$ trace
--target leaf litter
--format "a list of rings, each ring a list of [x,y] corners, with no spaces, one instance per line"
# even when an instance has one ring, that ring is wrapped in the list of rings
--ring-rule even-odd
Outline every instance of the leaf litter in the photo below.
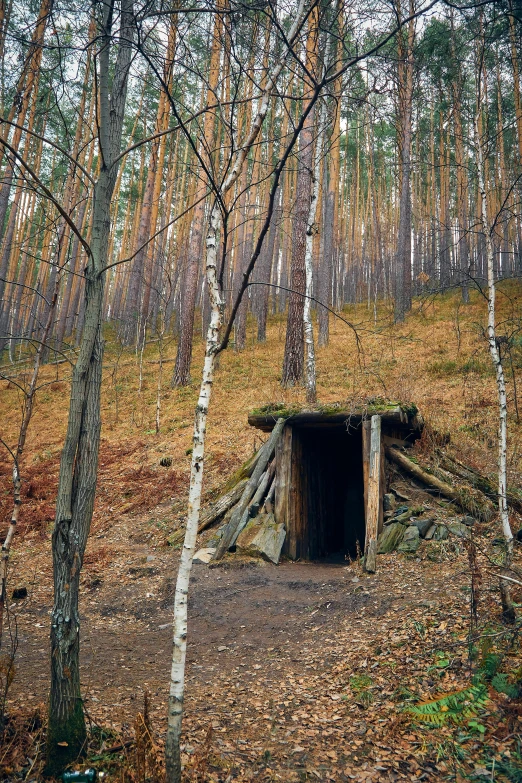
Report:
[[[189,612],[190,621],[183,745],[185,781],[291,781],[473,780],[496,759],[499,781],[513,779],[498,770],[507,763],[516,768],[522,723],[521,703],[489,688],[487,700],[461,724],[446,721],[438,725],[415,719],[411,707],[468,689],[478,664],[469,660],[469,581],[466,552],[443,556],[435,568],[424,549],[416,560],[396,554],[380,557],[378,574],[368,577],[357,563],[335,566],[286,562],[277,567],[248,560],[226,560],[220,568],[195,567]],[[120,753],[104,754],[94,742],[92,752],[111,780],[137,780],[137,756],[131,749],[144,692],[148,693],[147,720],[151,736],[148,780],[160,780],[168,682],[173,581],[164,577],[169,565],[175,574],[174,556],[163,547],[115,546],[116,530],[112,530],[113,550],[100,548],[100,558],[87,560],[85,580],[94,567],[103,583],[103,599],[89,583],[83,602],[82,677],[89,719],[112,733],[109,745],[128,744]],[[28,654],[21,649],[18,674],[10,696],[12,710],[45,698],[47,662],[30,651],[45,645],[46,623],[34,623],[34,615],[50,604],[50,592],[43,584],[38,587],[39,601],[18,618]],[[498,613],[492,581],[483,592],[481,611],[490,618]],[[508,648],[509,672],[522,665],[517,645]],[[147,527],[144,519],[136,527]]]

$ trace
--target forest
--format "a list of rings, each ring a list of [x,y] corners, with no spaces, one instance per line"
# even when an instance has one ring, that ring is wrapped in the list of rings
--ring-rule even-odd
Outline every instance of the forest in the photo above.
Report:
[[[94,0],[0,0],[0,772],[0,781],[119,781],[123,783],[221,781],[522,781],[522,486],[522,375],[522,3],[515,0]]]

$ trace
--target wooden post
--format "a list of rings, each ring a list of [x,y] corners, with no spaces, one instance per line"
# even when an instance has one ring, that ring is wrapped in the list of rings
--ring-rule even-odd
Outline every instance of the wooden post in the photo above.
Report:
[[[284,547],[285,554],[295,558],[295,530],[290,531],[288,510],[291,475],[292,433],[292,427],[286,424],[276,447],[275,501],[274,508],[275,519],[278,524],[284,524],[286,528],[286,537]],[[290,539],[292,539],[292,548],[290,545]]]
[[[369,462],[368,495],[366,510],[366,534],[365,557],[365,570],[370,573],[376,573],[376,562],[377,540],[379,524],[381,469],[381,417],[377,415],[371,417],[371,429]]]
[[[367,522],[368,493],[369,475],[370,453],[371,427],[371,422],[368,418],[362,421],[362,449],[363,471],[364,512],[366,524]]]
[[[309,558],[308,541],[309,537],[307,499],[306,485],[303,481],[303,454],[302,441],[298,428],[293,428],[292,435],[290,469],[290,477],[288,495],[287,536],[289,541],[289,556],[294,560]]]
[[[381,434],[380,464],[380,481],[379,504],[379,512],[378,535],[382,532],[384,525],[384,495],[386,491],[386,473],[385,450],[384,441],[382,437],[382,431]]]

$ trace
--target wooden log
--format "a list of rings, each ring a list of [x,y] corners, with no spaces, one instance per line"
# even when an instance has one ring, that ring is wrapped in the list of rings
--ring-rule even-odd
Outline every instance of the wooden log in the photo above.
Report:
[[[284,419],[280,419],[276,424],[267,442],[260,448],[260,454],[253,472],[246,484],[241,497],[228,523],[218,544],[214,558],[216,560],[221,558],[231,545],[244,513],[248,506],[259,484],[262,475],[265,471],[268,464],[271,459],[285,423]]]
[[[266,514],[274,513],[274,503],[273,501],[275,493],[276,484],[275,475],[274,475],[273,479],[264,502],[264,509]]]
[[[462,485],[457,489],[439,479],[421,467],[395,448],[386,447],[386,456],[392,461],[411,475],[415,479],[438,491],[441,495],[455,502],[464,510],[486,521],[492,518],[495,512],[492,502],[484,494],[468,485]]]
[[[375,415],[371,419],[370,451],[368,485],[368,494],[366,520],[365,569],[368,573],[375,573],[376,567],[377,537],[378,537],[381,475],[381,416]]]
[[[252,518],[256,516],[267,492],[269,486],[273,479],[275,471],[275,459],[273,459],[260,480],[260,482],[251,502],[248,507],[248,515]]]
[[[368,418],[368,411],[362,406],[359,412],[348,409],[328,412],[316,411],[303,411],[294,413],[290,410],[276,411],[264,414],[257,414],[253,413],[248,416],[248,421],[250,425],[267,432],[271,431],[274,426],[275,421],[282,417],[289,423],[304,426],[330,424],[334,425],[349,424],[356,427]],[[392,425],[404,433],[409,432],[414,438],[419,437],[424,425],[422,417],[418,412],[410,411],[398,405],[389,407],[385,406],[381,409],[376,407],[370,408],[370,412],[380,415],[383,423],[387,425]]]
[[[441,466],[447,471],[467,482],[490,498],[495,505],[498,505],[498,487],[490,479],[451,456],[439,450],[437,453],[441,460]],[[508,487],[506,495],[508,506],[519,513],[522,513],[522,498],[516,494],[516,491]]]
[[[380,535],[384,527],[384,495],[386,491],[385,448],[381,430],[381,442],[380,465],[379,511],[378,534]]]
[[[239,501],[247,483],[247,479],[243,479],[238,482],[234,488],[220,498],[201,514],[200,519],[200,524],[198,528],[198,533],[202,532],[209,527],[218,519],[222,516],[234,505]]]
[[[228,493],[238,482],[251,477],[260,457],[263,447],[261,447],[242,465],[230,477],[223,488],[223,493]]]
[[[290,475],[290,484],[288,494],[288,520],[287,529],[292,538],[292,547],[290,555],[294,560],[309,558],[309,535],[304,483],[303,479],[304,467],[302,439],[298,428],[293,428]]]
[[[242,479],[234,488],[224,495],[220,496],[210,507],[201,513],[198,529],[198,534],[209,528],[215,522],[229,511],[240,499],[247,483],[247,479]],[[186,530],[182,529],[175,534],[171,539],[171,543],[174,544],[183,539]]]
[[[259,510],[260,503],[264,497],[269,483],[273,476],[275,468],[275,460],[272,460],[269,467],[262,475],[260,479],[259,484],[251,501],[244,511],[240,521],[231,539],[229,546],[233,546],[236,542],[238,537],[245,527],[250,519],[256,517]]]
[[[253,518],[257,515],[259,508],[259,501],[264,495],[266,491],[268,479],[268,470],[261,475],[260,482],[250,503],[245,511],[246,518]],[[236,531],[236,539],[240,530]]]
[[[290,556],[290,545],[289,514],[288,510],[289,500],[289,490],[291,478],[291,460],[293,432],[291,426],[285,426],[276,449],[275,501],[275,518],[277,523],[285,525],[287,534],[284,546],[286,554]]]

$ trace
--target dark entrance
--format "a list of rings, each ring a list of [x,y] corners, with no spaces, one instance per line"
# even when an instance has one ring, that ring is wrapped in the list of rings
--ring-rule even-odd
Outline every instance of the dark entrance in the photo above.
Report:
[[[365,533],[364,493],[361,427],[348,431],[345,424],[338,426],[294,427],[294,433],[299,436],[302,465],[302,516],[302,527],[308,550],[307,557],[312,560],[323,559],[343,561],[346,555],[356,556],[358,547],[364,551]]]

